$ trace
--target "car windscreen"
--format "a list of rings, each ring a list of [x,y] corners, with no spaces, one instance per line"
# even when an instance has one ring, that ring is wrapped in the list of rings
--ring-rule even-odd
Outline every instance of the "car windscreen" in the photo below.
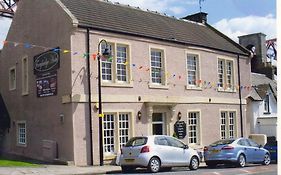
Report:
[[[147,142],[147,137],[134,137],[132,138],[126,143],[125,147],[137,146],[141,146],[146,144]]]
[[[230,144],[234,142],[234,139],[226,139],[224,140],[220,140],[215,142],[210,145],[211,146],[225,145]]]

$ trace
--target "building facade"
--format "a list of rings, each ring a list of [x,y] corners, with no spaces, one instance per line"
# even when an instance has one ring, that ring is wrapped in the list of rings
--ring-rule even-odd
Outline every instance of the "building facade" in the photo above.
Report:
[[[6,140],[2,149],[7,152],[43,160],[73,161],[77,165],[99,164],[99,117],[102,117],[103,150],[104,160],[114,160],[117,154],[129,138],[133,136],[158,134],[175,135],[175,123],[180,120],[186,122],[186,136],[181,140],[195,148],[200,148],[216,140],[247,135],[246,128],[246,96],[249,92],[239,87],[249,85],[251,81],[249,52],[206,23],[201,23],[169,17],[155,12],[148,12],[135,8],[103,1],[91,0],[52,0],[48,1],[32,0],[19,1],[17,12],[12,23],[2,54],[1,64],[1,93],[10,115],[11,121],[10,131],[6,133]],[[109,59],[101,58],[101,90],[103,115],[98,116],[98,62],[96,58],[97,51],[105,48],[104,42],[97,48],[102,39],[107,41],[111,55]],[[87,67],[87,58],[90,58],[90,68]],[[89,93],[92,104],[89,109]]]

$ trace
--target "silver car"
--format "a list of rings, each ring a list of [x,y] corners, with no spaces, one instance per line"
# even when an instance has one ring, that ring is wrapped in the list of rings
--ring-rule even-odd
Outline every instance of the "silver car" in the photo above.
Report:
[[[194,170],[198,169],[199,165],[199,161],[200,159],[198,153],[194,150],[179,140],[173,137],[162,135],[156,135],[152,136],[148,136],[134,137],[129,140],[125,146],[121,149],[120,164],[123,172],[128,172],[133,170],[138,167],[143,167],[147,168],[150,172],[155,173],[161,169],[166,171],[170,171],[172,167],[181,166],[188,166],[190,170]]]

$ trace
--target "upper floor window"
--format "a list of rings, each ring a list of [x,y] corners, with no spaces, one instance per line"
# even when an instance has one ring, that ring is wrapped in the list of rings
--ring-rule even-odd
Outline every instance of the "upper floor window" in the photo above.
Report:
[[[151,49],[151,82],[155,84],[156,84],[164,85],[165,82],[164,81],[165,74],[164,67],[164,51],[162,50],[155,49]]]
[[[196,82],[199,78],[199,56],[195,54],[187,54],[187,78],[188,86],[197,86],[200,84]]]
[[[233,66],[233,62],[232,60],[218,59],[218,87],[220,88],[224,88],[226,90],[232,90],[234,87],[234,77]]]
[[[264,113],[270,114],[268,113],[270,113],[269,102],[269,96],[267,93],[266,95],[263,102],[264,104]]]
[[[28,94],[28,58],[26,57],[22,59],[22,94],[24,95]]]
[[[9,90],[15,90],[16,88],[16,69],[17,68],[14,67],[10,68],[9,73]]]
[[[111,57],[107,59],[101,59],[102,79],[104,82],[119,83],[128,83],[129,77],[129,50],[129,46],[127,45],[116,43],[108,43],[108,47]],[[105,48],[105,44],[102,44],[101,46],[102,52]]]

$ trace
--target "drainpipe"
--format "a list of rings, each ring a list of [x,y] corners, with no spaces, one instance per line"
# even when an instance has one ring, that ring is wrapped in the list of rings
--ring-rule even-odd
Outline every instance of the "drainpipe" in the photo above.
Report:
[[[238,87],[239,94],[239,98],[240,114],[240,121],[241,127],[240,125],[241,131],[241,137],[243,137],[243,121],[242,106],[241,87],[241,81],[240,77],[241,79],[240,74],[241,74],[240,71],[240,56],[238,53],[237,57],[238,71],[238,83],[239,89]]]
[[[92,104],[91,97],[91,88],[90,65],[90,37],[89,28],[87,28],[86,45],[87,64],[87,73],[88,89],[88,102],[89,116],[90,134],[89,140],[90,144],[90,165],[93,165],[93,150],[92,135],[93,131],[92,130],[92,113],[91,102]]]

